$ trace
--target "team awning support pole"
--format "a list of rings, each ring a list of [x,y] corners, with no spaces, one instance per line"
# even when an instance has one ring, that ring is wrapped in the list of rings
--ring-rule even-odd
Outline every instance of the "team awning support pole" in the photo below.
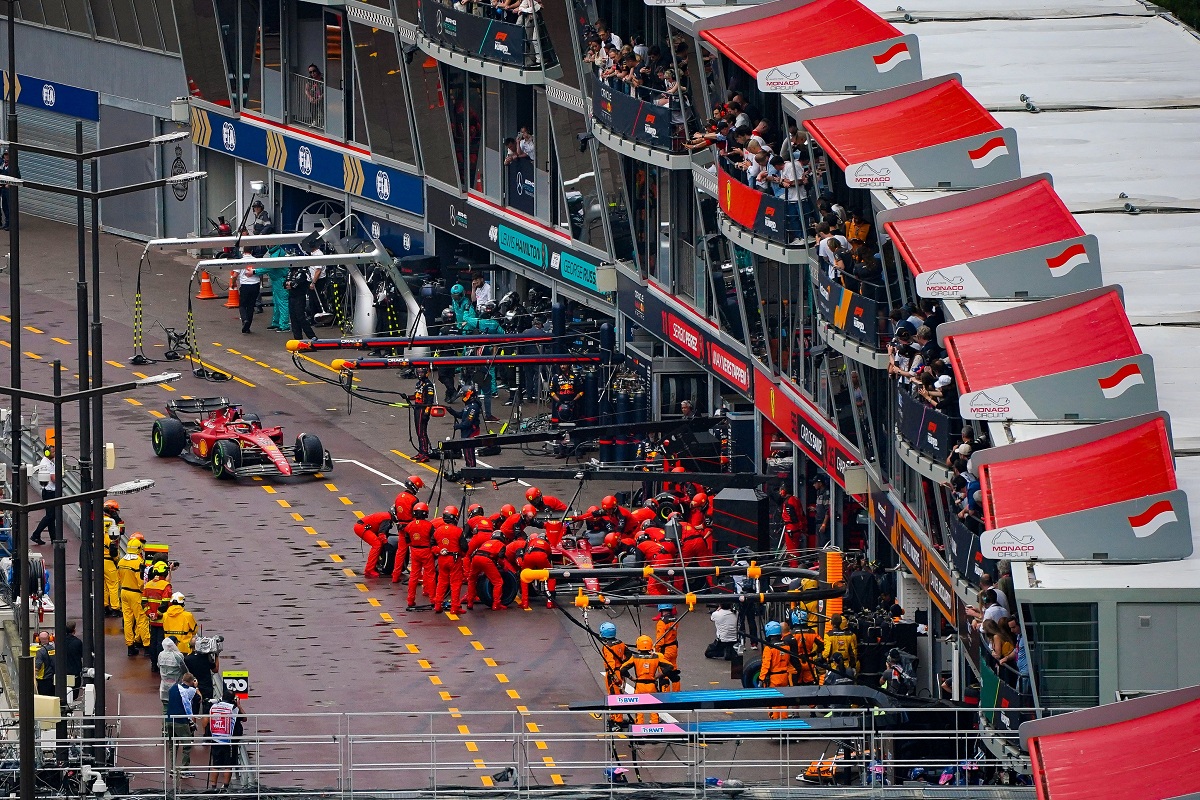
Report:
[[[520,577],[526,582],[549,579],[563,581],[585,578],[605,579],[610,578],[656,576],[662,578],[671,578],[682,574],[682,568],[677,566],[662,568],[640,567],[553,568],[546,570],[523,570]],[[751,565],[742,567],[732,566],[688,567],[688,574],[693,577],[715,576],[746,576],[752,579],[779,577],[820,579],[819,571],[808,569]],[[529,573],[528,581],[525,573]]]
[[[334,359],[331,364],[332,368],[339,370],[376,370],[405,369],[417,367],[478,367],[559,364],[597,365],[602,363],[603,359],[600,355],[561,355],[550,358],[539,355],[521,355],[505,356],[481,355],[479,356],[444,356],[423,358],[379,357],[356,359]],[[472,439],[472,447],[477,443]]]
[[[366,350],[390,348],[423,347],[438,347],[445,348],[530,345],[553,343],[554,337],[550,335],[529,336],[498,334],[443,336],[392,336],[299,340],[290,340],[284,345],[288,351],[295,352],[326,350]],[[559,359],[547,359],[543,363],[558,363]]]
[[[652,606],[665,603],[683,603],[691,612],[697,604],[795,602],[808,602],[842,597],[845,592],[844,586],[795,592],[731,593],[682,593],[655,595],[639,595],[613,596],[586,592],[580,587],[572,597],[569,590],[557,590],[551,594],[556,599],[570,597],[572,605],[582,609],[605,606]]]

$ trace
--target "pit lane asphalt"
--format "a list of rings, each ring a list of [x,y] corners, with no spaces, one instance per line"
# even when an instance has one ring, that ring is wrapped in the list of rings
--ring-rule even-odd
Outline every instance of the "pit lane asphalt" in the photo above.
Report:
[[[578,730],[581,720],[536,714],[601,694],[599,659],[583,634],[560,615],[536,604],[532,611],[474,611],[454,619],[426,612],[405,613],[404,586],[362,578],[363,550],[351,529],[356,516],[387,508],[397,490],[393,480],[419,473],[432,486],[436,471],[411,462],[407,410],[358,403],[346,414],[346,393],[299,372],[282,346],[291,334],[266,331],[270,310],[256,317],[253,335],[240,335],[237,311],[219,300],[193,301],[203,362],[234,374],[232,382],[210,383],[191,375],[186,362],[163,362],[163,326],[184,328],[192,260],[182,253],[152,253],[142,275],[147,355],[160,363],[139,367],[128,365],[140,244],[104,234],[101,245],[106,384],[173,369],[184,372],[182,381],[105,400],[105,439],[117,445],[117,468],[104,476],[109,485],[137,477],[153,477],[154,489],[119,499],[130,530],[141,530],[149,542],[166,542],[182,565],[172,578],[206,633],[225,636],[221,668],[250,671],[249,713],[299,714],[313,712],[527,712],[531,730]],[[303,431],[318,434],[335,459],[334,473],[321,477],[217,482],[209,472],[176,459],[155,459],[149,445],[150,426],[168,400],[186,396],[225,396],[285,429],[285,443]],[[26,388],[50,389],[50,360],[62,358],[67,391],[76,372],[74,229],[27,216],[22,220],[23,358]],[[127,658],[119,620],[106,620],[110,710],[147,718],[125,723],[125,735],[156,735],[157,683],[144,658]],[[706,662],[701,653],[712,632],[705,614],[696,613],[680,623],[685,689],[732,685],[725,662]],[[471,747],[472,719],[447,718],[437,723],[462,735],[467,785],[488,785],[489,759],[510,759],[503,740]],[[546,761],[546,783],[572,777],[552,760],[596,755],[594,744],[549,744],[535,759]],[[484,485],[468,498],[492,512],[506,501],[521,506],[525,486],[511,483],[496,490]],[[506,452],[486,462],[497,466],[562,465],[548,457],[543,464],[519,452]],[[358,730],[421,730],[425,720],[357,722]],[[68,613],[76,617],[80,608],[75,546],[67,547],[72,580]],[[68,454],[76,450],[77,412],[67,406],[62,440]],[[269,724],[275,734],[313,730],[313,721],[276,719]],[[365,383],[390,389],[410,387],[390,373],[363,373]],[[579,498],[584,508],[620,486],[592,483]],[[569,501],[576,488],[573,481],[539,482],[543,490]],[[446,486],[438,501],[464,505],[461,490]],[[623,638],[631,642],[637,634],[632,616],[618,620]],[[327,361],[316,358],[303,362],[313,371],[334,378]],[[475,718],[480,728],[503,730],[508,720]],[[297,746],[286,758],[301,761],[322,754]],[[434,437],[450,434],[449,418],[433,422]],[[7,338],[0,349],[0,370],[14,354]],[[48,427],[51,408],[41,406],[39,427]],[[652,632],[651,613],[641,614],[641,624]],[[8,322],[7,284],[0,305]],[[318,335],[337,336],[337,328],[323,328]],[[592,612],[591,626],[608,617]],[[499,399],[493,412],[506,415]]]

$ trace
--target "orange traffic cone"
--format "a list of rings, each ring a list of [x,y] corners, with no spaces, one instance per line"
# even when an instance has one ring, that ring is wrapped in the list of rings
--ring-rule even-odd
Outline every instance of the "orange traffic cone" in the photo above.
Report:
[[[218,299],[216,294],[214,293],[209,273],[202,271],[201,275],[199,293],[195,299]]]
[[[236,308],[240,305],[238,285],[238,270],[231,270],[229,284],[229,295],[224,307]]]

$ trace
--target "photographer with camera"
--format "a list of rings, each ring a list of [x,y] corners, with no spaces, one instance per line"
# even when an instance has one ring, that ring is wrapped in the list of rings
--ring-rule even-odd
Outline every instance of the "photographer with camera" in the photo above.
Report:
[[[220,674],[219,657],[224,637],[219,636],[203,637],[197,636],[192,639],[192,651],[183,658],[187,671],[196,676],[198,683],[198,690],[205,706],[214,698],[220,696],[222,689]]]

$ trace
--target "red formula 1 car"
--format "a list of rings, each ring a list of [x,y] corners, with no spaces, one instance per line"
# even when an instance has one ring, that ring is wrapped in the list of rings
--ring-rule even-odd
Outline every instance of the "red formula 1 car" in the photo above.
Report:
[[[217,478],[226,479],[254,476],[280,475],[284,476],[331,472],[333,466],[329,451],[323,449],[320,439],[313,434],[301,433],[290,451],[284,449],[282,427],[264,427],[256,414],[243,414],[240,406],[223,397],[171,401],[166,407],[169,417],[154,421],[151,438],[155,454],[164,458],[178,456],[189,463],[210,468]]]

